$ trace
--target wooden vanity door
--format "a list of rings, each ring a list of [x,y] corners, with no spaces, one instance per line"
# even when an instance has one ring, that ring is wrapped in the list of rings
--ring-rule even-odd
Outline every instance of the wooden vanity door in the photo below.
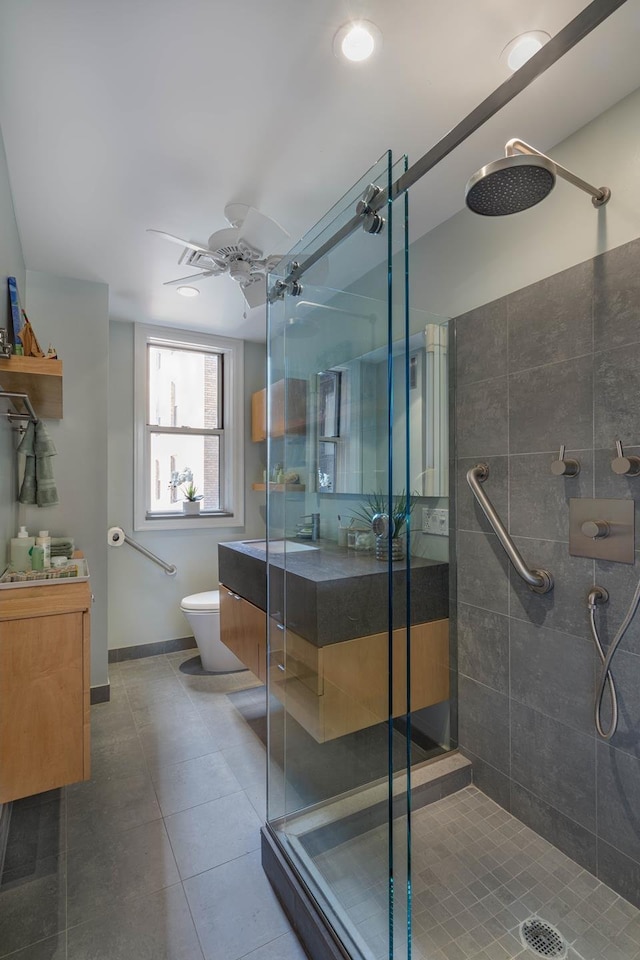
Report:
[[[84,701],[83,678],[84,665],[83,648],[84,615],[81,611],[61,614],[0,621],[0,756],[2,760],[0,771],[0,803],[28,796],[83,779],[85,775]]]

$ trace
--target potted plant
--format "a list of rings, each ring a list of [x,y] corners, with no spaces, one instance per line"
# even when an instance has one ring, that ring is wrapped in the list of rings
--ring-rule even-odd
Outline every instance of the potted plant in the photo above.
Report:
[[[196,515],[200,513],[201,503],[204,495],[197,494],[197,487],[191,482],[181,488],[183,493],[184,499],[182,505],[184,514],[191,515]]]
[[[383,492],[377,492],[367,495],[359,510],[353,512],[354,517],[366,523],[376,534],[375,550],[377,559],[387,560],[389,555],[389,547],[391,547],[391,560],[398,560],[403,559],[405,554],[405,531],[407,518],[411,515],[417,501],[417,495],[408,494],[403,490],[401,494],[393,496],[389,499]]]

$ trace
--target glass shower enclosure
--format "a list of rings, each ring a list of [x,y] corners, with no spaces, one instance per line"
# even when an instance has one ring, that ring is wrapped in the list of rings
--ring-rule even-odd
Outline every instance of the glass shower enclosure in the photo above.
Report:
[[[406,158],[394,163],[390,153],[383,156],[269,275],[267,408],[268,743],[267,831],[350,957],[403,958],[411,956],[411,774],[452,747],[449,714],[451,697],[446,563],[417,555],[415,530],[422,496],[447,496],[447,426],[441,415],[426,422],[426,394],[446,386],[446,321],[410,308],[408,300],[408,197],[388,202],[376,215],[366,205],[381,190],[390,198],[392,183],[406,167]],[[349,227],[357,209],[363,222],[354,230]]]

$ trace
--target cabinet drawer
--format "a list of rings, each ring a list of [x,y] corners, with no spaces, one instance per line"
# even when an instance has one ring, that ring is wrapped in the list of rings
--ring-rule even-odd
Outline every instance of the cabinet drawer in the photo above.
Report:
[[[221,584],[220,595],[220,638],[245,666],[261,679],[266,680],[266,643],[265,639],[266,625],[266,613]]]
[[[270,675],[273,682],[280,682],[284,678],[295,678],[299,680],[315,694],[319,696],[323,693],[322,658],[322,649],[318,647],[277,623],[272,623],[270,631]]]

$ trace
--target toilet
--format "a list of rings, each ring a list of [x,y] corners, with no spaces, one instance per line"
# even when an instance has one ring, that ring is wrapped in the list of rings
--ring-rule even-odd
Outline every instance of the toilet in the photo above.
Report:
[[[245,670],[245,665],[220,641],[220,598],[218,589],[188,596],[182,599],[180,608],[191,628],[199,650],[203,668],[209,672],[224,673]]]

